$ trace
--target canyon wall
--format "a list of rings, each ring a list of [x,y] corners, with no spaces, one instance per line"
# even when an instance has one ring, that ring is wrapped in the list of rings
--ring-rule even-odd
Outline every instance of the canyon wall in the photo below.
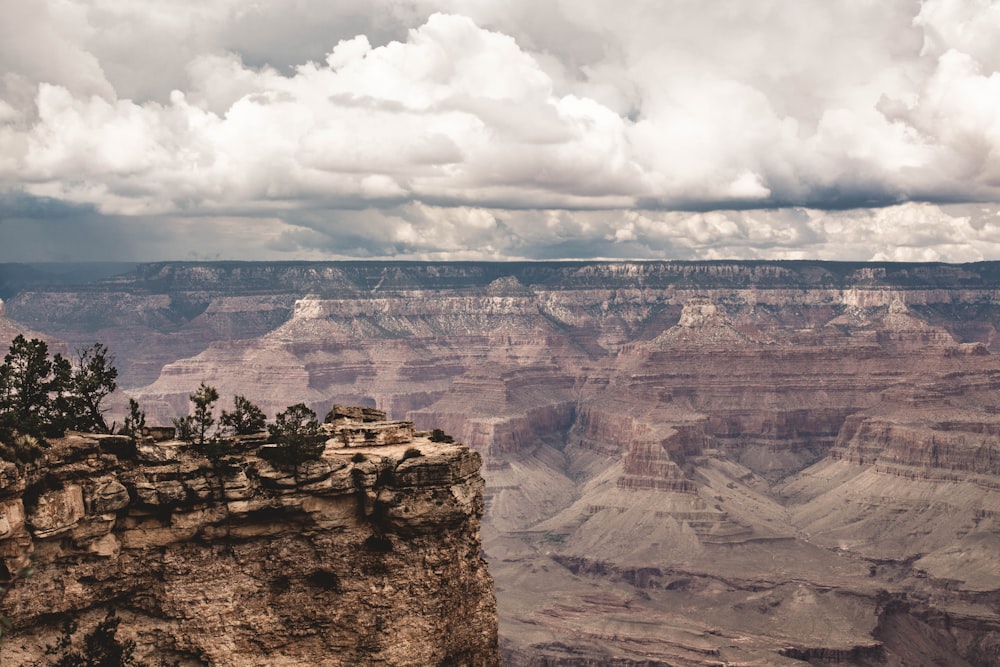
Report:
[[[483,545],[497,584],[501,648],[507,665],[761,665],[815,663],[992,665],[1000,661],[1000,512],[997,506],[1000,396],[1000,264],[940,264],[793,262],[639,262],[469,263],[358,262],[273,264],[211,263],[145,265],[113,279],[80,286],[35,287],[7,299],[8,316],[23,326],[78,346],[103,339],[118,356],[124,386],[158,422],[186,412],[191,391],[203,380],[227,395],[244,393],[271,413],[299,400],[323,410],[333,400],[375,406],[425,429],[439,427],[481,454],[486,482]]]
[[[136,641],[138,656],[151,665],[413,665],[499,666],[495,601],[490,576],[480,554],[479,524],[483,489],[479,455],[460,445],[435,443],[420,435],[391,446],[328,447],[324,456],[292,471],[276,468],[256,455],[256,445],[213,464],[195,448],[175,441],[134,445],[126,437],[71,434],[44,451],[44,459],[25,467],[3,462],[0,498],[0,556],[9,575],[32,553],[35,573],[15,584],[3,604],[15,628],[2,645],[2,664],[31,664],[56,637],[65,619],[75,619],[84,634],[113,607],[121,620],[120,636]]]

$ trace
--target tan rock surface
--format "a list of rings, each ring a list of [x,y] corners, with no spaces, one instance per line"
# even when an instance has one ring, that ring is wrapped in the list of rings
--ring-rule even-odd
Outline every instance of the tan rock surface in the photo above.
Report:
[[[19,482],[0,489],[0,550],[10,571],[30,552],[36,555],[36,574],[17,583],[3,603],[15,627],[2,646],[2,664],[29,664],[57,634],[60,618],[78,618],[81,628],[92,627],[110,606],[122,617],[121,636],[136,639],[139,655],[157,664],[239,666],[252,665],[499,665],[493,584],[480,554],[479,521],[483,507],[479,455],[460,445],[434,443],[421,436],[394,446],[329,449],[322,460],[301,466],[295,474],[282,472],[248,451],[218,466],[175,441],[145,445],[172,451],[157,462],[143,463],[107,454],[106,439],[73,436],[52,446],[41,465],[20,471]]]

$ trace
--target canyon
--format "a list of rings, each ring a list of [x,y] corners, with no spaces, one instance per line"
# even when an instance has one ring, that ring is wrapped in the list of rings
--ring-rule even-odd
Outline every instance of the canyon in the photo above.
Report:
[[[126,393],[140,402],[153,424],[188,412],[188,395],[204,380],[225,397],[242,393],[272,414],[297,401],[325,411],[332,401],[372,406],[424,429],[440,428],[482,456],[485,484],[482,541],[496,589],[501,652],[506,666],[592,666],[857,664],[862,665],[993,665],[1000,656],[1000,264],[722,262],[346,263],[160,263],[80,284],[33,284],[8,293],[3,331],[33,331],[70,349],[100,340],[116,354],[123,390],[114,409],[120,423]]]

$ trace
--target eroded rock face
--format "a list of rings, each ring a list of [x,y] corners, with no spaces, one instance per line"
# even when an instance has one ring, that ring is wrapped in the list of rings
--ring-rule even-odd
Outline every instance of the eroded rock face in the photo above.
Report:
[[[56,635],[61,618],[76,618],[82,628],[90,628],[109,606],[123,619],[120,635],[137,640],[140,655],[156,664],[239,666],[248,665],[460,665],[499,666],[496,612],[491,578],[480,555],[479,521],[483,508],[479,455],[460,445],[435,443],[420,435],[391,446],[338,448],[332,442],[324,458],[290,471],[277,469],[248,451],[215,465],[177,441],[144,444],[165,453],[141,461],[109,455],[110,440],[77,435],[55,443],[40,466],[21,471],[0,493],[0,552],[9,571],[14,571],[27,553],[36,554],[35,575],[18,582],[3,603],[16,628],[3,642],[2,664],[29,664]]]
[[[43,493],[29,509],[28,522],[35,537],[42,538],[51,537],[67,531],[77,526],[79,522],[84,516],[84,509],[82,491],[81,486],[74,484],[69,484],[55,490]]]
[[[375,263],[150,265],[100,289],[36,291],[9,300],[10,314],[33,327],[83,345],[99,337],[123,358],[130,391],[159,421],[185,412],[196,382],[204,380],[227,394],[245,393],[270,413],[302,400],[320,411],[333,401],[358,401],[423,428],[438,427],[483,454],[485,477],[484,547],[498,582],[502,645],[508,666],[775,664],[830,663],[919,664],[922,653],[942,664],[992,665],[1000,662],[1000,510],[997,506],[1000,392],[1000,266],[794,262],[409,264]],[[146,478],[134,486],[147,502],[169,507],[212,492],[211,488]],[[371,488],[359,502],[394,526],[425,524],[392,490]],[[224,487],[228,503],[246,503],[254,478],[235,476]],[[346,484],[336,472],[308,471],[308,489]],[[307,505],[336,526],[339,509],[317,495]],[[402,469],[415,480],[433,481],[435,472],[409,460]],[[144,461],[181,464],[158,451],[140,451]],[[276,488],[293,489],[297,480],[277,473],[270,481]],[[428,491],[411,507],[436,507],[440,499]],[[358,465],[356,474],[375,484],[377,469]],[[164,540],[152,526],[134,539]]]

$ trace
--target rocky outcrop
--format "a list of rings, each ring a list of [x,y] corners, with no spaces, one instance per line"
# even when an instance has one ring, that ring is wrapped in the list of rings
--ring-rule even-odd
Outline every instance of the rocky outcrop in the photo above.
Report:
[[[7,574],[14,571],[29,553],[35,558],[35,575],[17,582],[3,603],[15,626],[3,645],[3,664],[29,664],[54,637],[63,618],[78,619],[81,628],[91,627],[112,606],[123,620],[119,633],[137,642],[138,654],[154,664],[207,665],[499,665],[495,603],[491,580],[480,554],[479,521],[483,508],[479,455],[462,445],[432,442],[419,433],[395,444],[343,447],[338,436],[341,429],[381,424],[342,418],[330,427],[333,432],[324,457],[291,470],[276,468],[255,454],[259,443],[214,464],[193,448],[174,441],[141,444],[137,450],[123,437],[72,434],[53,445],[37,465],[20,469],[4,463],[5,484],[0,491],[0,551]]]

